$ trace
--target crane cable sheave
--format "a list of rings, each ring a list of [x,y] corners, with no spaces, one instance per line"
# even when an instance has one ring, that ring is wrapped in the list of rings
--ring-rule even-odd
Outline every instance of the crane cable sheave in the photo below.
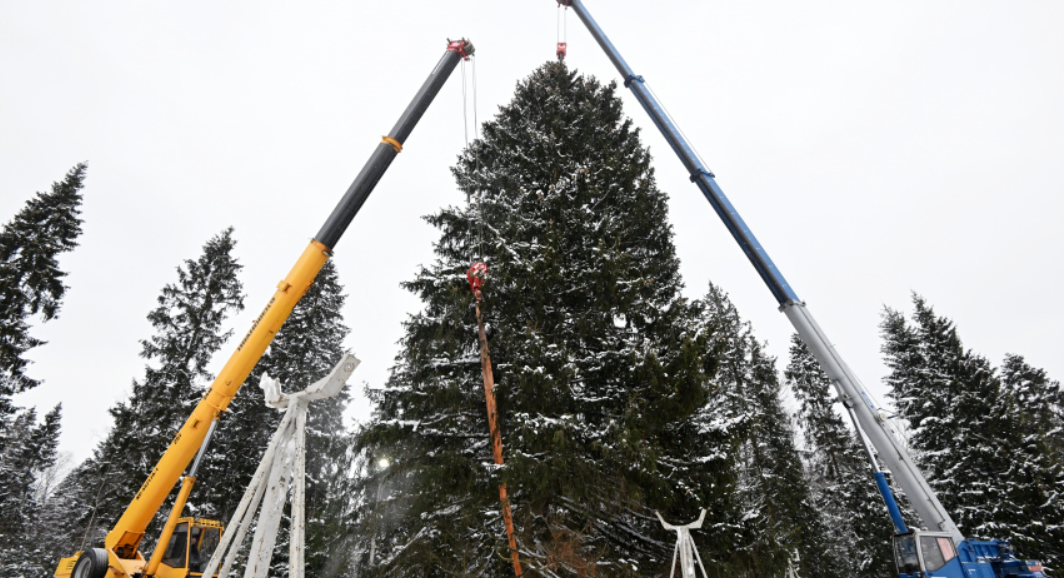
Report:
[[[567,55],[567,21],[566,17],[568,8],[570,4],[571,0],[557,0],[559,11],[565,10],[565,13],[559,13],[558,31],[557,36],[556,56],[560,62],[564,60]]]

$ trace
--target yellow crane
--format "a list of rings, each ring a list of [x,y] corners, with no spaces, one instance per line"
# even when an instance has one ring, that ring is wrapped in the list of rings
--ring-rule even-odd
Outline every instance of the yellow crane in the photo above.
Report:
[[[218,375],[204,397],[178,432],[113,529],[107,534],[103,548],[90,548],[60,561],[55,574],[56,578],[146,578],[152,576],[175,578],[199,575],[218,541],[222,525],[214,521],[179,517],[194,483],[198,459],[183,481],[178,497],[159,541],[151,562],[146,561],[139,548],[147,528],[193,458],[203,455],[218,420],[329,257],[332,250],[402,147],[414,127],[460,61],[472,55],[475,49],[468,40],[449,41],[445,53],[389,134],[385,136],[325,223],[284,279],[277,285],[275,293]]]

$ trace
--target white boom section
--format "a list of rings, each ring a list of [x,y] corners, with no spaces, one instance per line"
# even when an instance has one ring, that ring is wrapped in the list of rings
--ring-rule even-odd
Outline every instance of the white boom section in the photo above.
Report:
[[[841,357],[812,316],[805,304],[791,301],[781,307],[803,341],[832,381],[843,403],[854,412],[861,428],[888,467],[896,482],[900,485],[924,524],[932,531],[948,532],[958,544],[965,539],[905,449],[889,431],[882,410],[877,410],[863,390],[859,381]]]

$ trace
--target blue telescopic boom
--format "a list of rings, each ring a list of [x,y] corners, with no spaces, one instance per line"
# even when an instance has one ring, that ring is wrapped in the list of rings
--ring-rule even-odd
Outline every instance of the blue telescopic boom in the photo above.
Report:
[[[949,533],[958,545],[965,539],[905,449],[889,431],[886,421],[887,413],[875,406],[861,384],[813,318],[805,304],[798,297],[716,182],[713,174],[705,167],[647,87],[643,77],[635,74],[589,13],[581,0],[557,0],[558,4],[572,8],[624,78],[624,85],[630,89],[683,163],[692,180],[700,189],[762,278],[803,341],[828,375],[858,427],[890,470],[909,498],[912,505],[929,529]],[[889,490],[884,497],[896,526],[901,531],[905,528]],[[870,453],[874,472],[879,473],[874,454]]]
[[[559,4],[572,6],[623,77],[625,86],[631,90],[683,163],[690,176],[690,180],[698,186],[740,246],[777,300],[781,305],[789,301],[800,301],[796,295],[750,229],[722,191],[711,172],[706,168],[646,86],[644,77],[636,75],[578,0],[559,0]]]

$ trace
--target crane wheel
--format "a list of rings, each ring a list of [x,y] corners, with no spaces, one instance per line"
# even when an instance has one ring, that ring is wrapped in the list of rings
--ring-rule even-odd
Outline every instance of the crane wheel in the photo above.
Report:
[[[107,550],[99,548],[90,548],[83,552],[76,562],[71,574],[71,578],[104,578],[108,570],[108,554]]]

